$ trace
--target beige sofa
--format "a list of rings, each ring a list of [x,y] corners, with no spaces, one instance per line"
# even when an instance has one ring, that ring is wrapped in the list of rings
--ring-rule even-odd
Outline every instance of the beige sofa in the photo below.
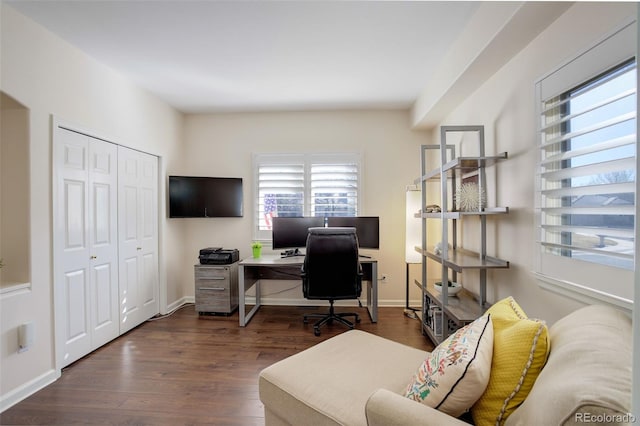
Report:
[[[359,330],[352,330],[339,335],[272,365],[261,372],[259,380],[260,399],[264,404],[266,425],[363,425],[378,426],[401,425],[465,425],[466,423],[401,395],[427,353]],[[506,425],[569,425],[586,423],[611,425],[632,423],[633,419],[629,414],[631,403],[631,320],[627,315],[609,307],[593,305],[583,308],[570,314],[553,325],[549,330],[551,348],[548,360],[525,401],[506,420]]]

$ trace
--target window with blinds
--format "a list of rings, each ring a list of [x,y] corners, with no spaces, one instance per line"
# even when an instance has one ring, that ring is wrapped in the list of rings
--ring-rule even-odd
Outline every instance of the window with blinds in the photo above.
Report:
[[[541,243],[547,252],[576,259],[629,269],[634,266],[634,247],[636,124],[636,64],[632,60],[558,96],[545,100],[542,107],[541,150]]]
[[[631,20],[536,82],[539,151],[536,179],[534,272],[541,287],[587,303],[607,303],[628,309],[633,307],[635,245],[637,110],[637,77],[635,60],[637,29],[636,20]]]
[[[341,163],[335,161],[328,163],[316,163],[310,165],[310,184],[311,216],[357,216],[358,187],[358,164],[353,161],[349,161]]]
[[[360,156],[356,154],[254,154],[254,163],[256,190],[256,202],[255,215],[256,239],[270,239],[272,217],[321,216],[356,216],[358,212],[358,204],[360,184]]]

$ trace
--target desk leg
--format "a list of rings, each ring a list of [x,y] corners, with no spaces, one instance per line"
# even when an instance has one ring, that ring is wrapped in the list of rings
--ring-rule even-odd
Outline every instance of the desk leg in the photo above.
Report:
[[[239,326],[244,327],[250,321],[253,316],[261,306],[261,285],[259,279],[254,281],[248,286],[246,286],[244,265],[240,265],[239,270]],[[245,313],[246,305],[246,291],[253,286],[256,286],[256,298],[254,307],[247,313]]]
[[[377,262],[373,262],[371,265],[372,270],[371,277],[371,282],[367,286],[367,308],[372,322],[377,324],[378,296],[378,281],[377,266]]]
[[[238,291],[239,295],[239,326],[243,328],[246,324],[245,317],[245,280],[244,265],[240,265],[238,272],[238,285],[239,287]]]

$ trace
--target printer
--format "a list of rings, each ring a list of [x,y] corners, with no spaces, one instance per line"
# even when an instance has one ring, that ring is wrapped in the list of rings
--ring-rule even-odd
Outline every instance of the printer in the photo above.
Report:
[[[209,247],[200,250],[199,255],[200,264],[207,265],[220,265],[231,264],[239,260],[239,251],[236,249],[226,249],[219,247]]]

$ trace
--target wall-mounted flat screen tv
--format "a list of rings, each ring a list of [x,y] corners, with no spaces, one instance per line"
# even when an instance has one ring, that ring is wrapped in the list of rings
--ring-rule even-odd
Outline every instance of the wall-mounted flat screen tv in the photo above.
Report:
[[[242,178],[210,177],[182,176],[169,176],[169,218],[221,217],[243,217],[243,185]]]

